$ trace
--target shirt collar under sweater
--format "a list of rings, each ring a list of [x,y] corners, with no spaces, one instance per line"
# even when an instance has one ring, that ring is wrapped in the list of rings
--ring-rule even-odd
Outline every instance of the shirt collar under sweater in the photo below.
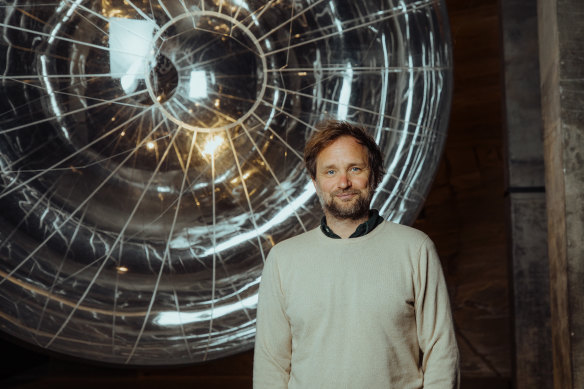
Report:
[[[384,219],[380,216],[378,211],[375,209],[371,209],[369,212],[369,219],[365,222],[359,225],[356,229],[354,233],[349,236],[349,238],[354,238],[363,236],[369,233],[376,227],[383,222]],[[336,234],[328,227],[325,216],[323,216],[321,220],[321,230],[327,237],[337,239],[341,239],[341,237]]]

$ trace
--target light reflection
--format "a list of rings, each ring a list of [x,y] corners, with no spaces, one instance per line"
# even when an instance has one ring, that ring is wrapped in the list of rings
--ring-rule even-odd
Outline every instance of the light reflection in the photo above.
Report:
[[[137,89],[139,81],[145,79],[148,71],[148,67],[152,56],[154,31],[156,26],[153,21],[145,20],[139,20],[113,17],[109,19],[109,45],[111,49],[110,56],[110,69],[111,73],[121,75],[120,79],[122,87],[126,93],[132,93]]]
[[[47,65],[47,57],[43,55],[40,58],[41,62],[42,76],[49,86],[47,88],[46,92],[49,97],[51,106],[57,119],[61,118],[62,112],[56,98],[56,96],[52,86],[48,81],[48,77],[47,76],[48,72]],[[68,130],[64,127],[60,126],[62,132],[66,139],[70,139]]]
[[[189,98],[196,99],[205,98],[208,96],[207,87],[207,80],[205,71],[197,70],[193,70],[191,73],[189,83]]]
[[[406,102],[405,112],[403,116],[403,119],[406,124],[406,130],[409,130],[408,125],[410,123],[413,109],[413,92],[415,87],[414,72],[409,72],[407,79],[407,83],[406,92],[409,97]],[[383,186],[387,184],[387,183],[398,170],[398,166],[403,163],[402,158],[395,158],[389,162],[389,166],[381,184]],[[404,152],[409,146],[409,138],[403,137],[398,140],[395,151],[396,155],[402,156]],[[391,197],[397,196],[401,189],[400,185],[395,185],[391,190]],[[411,53],[406,58],[408,67],[413,67],[414,59]],[[382,214],[387,212],[387,208],[390,202],[386,202],[379,210]],[[399,182],[403,182],[403,176],[406,172],[402,170],[397,173]],[[410,35],[409,30],[406,30],[406,45],[409,45],[410,41]],[[406,23],[409,23],[409,16],[406,12],[404,16]],[[400,6],[406,8],[405,2],[400,1]],[[418,131],[420,127],[415,127],[414,130]]]
[[[162,193],[171,193],[173,190],[173,188],[169,186],[157,186],[156,188],[157,192]]]
[[[353,81],[353,70],[351,64],[347,62],[346,68],[343,74],[343,80],[341,89],[339,99],[337,114],[337,118],[340,120],[346,120],[349,106]]]
[[[238,5],[236,6],[241,7],[247,11],[251,10],[250,9],[246,1],[240,0],[232,0],[233,4]],[[233,12],[236,9],[232,9]]]
[[[250,176],[250,172],[247,172],[243,174],[241,178],[242,180],[246,180]],[[238,177],[235,178],[230,181],[230,182],[235,185],[241,179]]]
[[[272,109],[268,118],[265,122],[264,128],[262,129],[266,130],[269,130],[269,126],[273,119],[276,113],[276,110]],[[280,98],[280,94],[279,90],[276,90],[274,94],[273,101],[272,103],[274,107],[277,106],[278,99]]]
[[[381,34],[382,47],[383,55],[383,63],[384,65],[381,71],[381,80],[382,86],[380,92],[380,111],[375,139],[376,143],[380,144],[383,125],[383,119],[385,116],[387,102],[387,98],[389,89],[389,54],[387,49],[386,34]]]
[[[244,298],[232,304],[216,305],[211,309],[194,312],[184,312],[175,311],[161,312],[154,318],[153,322],[158,325],[163,326],[173,326],[199,322],[204,322],[209,320],[212,318],[219,318],[242,309],[254,309],[257,307],[258,295],[254,293],[254,295]]]
[[[270,220],[252,231],[251,231],[237,235],[230,239],[206,250],[201,256],[207,256],[224,251],[238,245],[243,242],[256,238],[262,235],[271,228],[282,223],[287,219],[295,214],[298,209],[306,204],[316,192],[313,184],[310,182],[303,188],[303,193],[290,203],[285,206]],[[171,246],[175,242],[171,242]]]
[[[329,3],[329,6],[331,10],[331,16],[333,16],[334,22],[334,23],[336,26],[338,31],[342,34],[343,30],[341,22],[336,16],[336,12],[334,2],[335,1],[331,0]]]

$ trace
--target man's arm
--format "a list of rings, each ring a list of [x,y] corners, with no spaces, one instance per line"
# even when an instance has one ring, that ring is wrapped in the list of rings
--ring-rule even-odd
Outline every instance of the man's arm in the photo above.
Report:
[[[448,293],[440,261],[433,243],[427,238],[420,249],[416,283],[416,318],[419,346],[423,354],[422,363],[422,368],[424,372],[424,389],[434,388],[450,389],[459,387],[459,353],[456,341]]]
[[[253,379],[253,389],[287,389],[290,371],[291,349],[291,333],[290,324],[285,312],[284,297],[281,286],[279,270],[272,250],[265,264],[259,290],[254,358]]]

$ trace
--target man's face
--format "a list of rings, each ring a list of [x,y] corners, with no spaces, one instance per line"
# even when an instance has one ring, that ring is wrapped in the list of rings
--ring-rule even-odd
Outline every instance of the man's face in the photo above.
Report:
[[[350,219],[355,220],[367,218],[373,191],[370,186],[370,170],[368,164],[368,155],[366,147],[358,143],[355,138],[348,136],[342,136],[321,151],[318,155],[316,161],[316,178],[313,182],[318,196],[325,213],[338,219]]]

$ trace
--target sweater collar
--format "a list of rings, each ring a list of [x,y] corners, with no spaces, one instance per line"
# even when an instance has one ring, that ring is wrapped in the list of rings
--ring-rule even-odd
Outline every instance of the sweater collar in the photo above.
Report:
[[[355,238],[360,237],[366,235],[370,232],[376,227],[384,221],[384,220],[376,209],[371,209],[369,212],[369,219],[365,222],[361,224],[356,228],[355,232],[348,237],[350,238]],[[328,227],[325,216],[323,216],[321,220],[321,224],[320,226],[321,230],[327,237],[335,239],[342,239]]]

